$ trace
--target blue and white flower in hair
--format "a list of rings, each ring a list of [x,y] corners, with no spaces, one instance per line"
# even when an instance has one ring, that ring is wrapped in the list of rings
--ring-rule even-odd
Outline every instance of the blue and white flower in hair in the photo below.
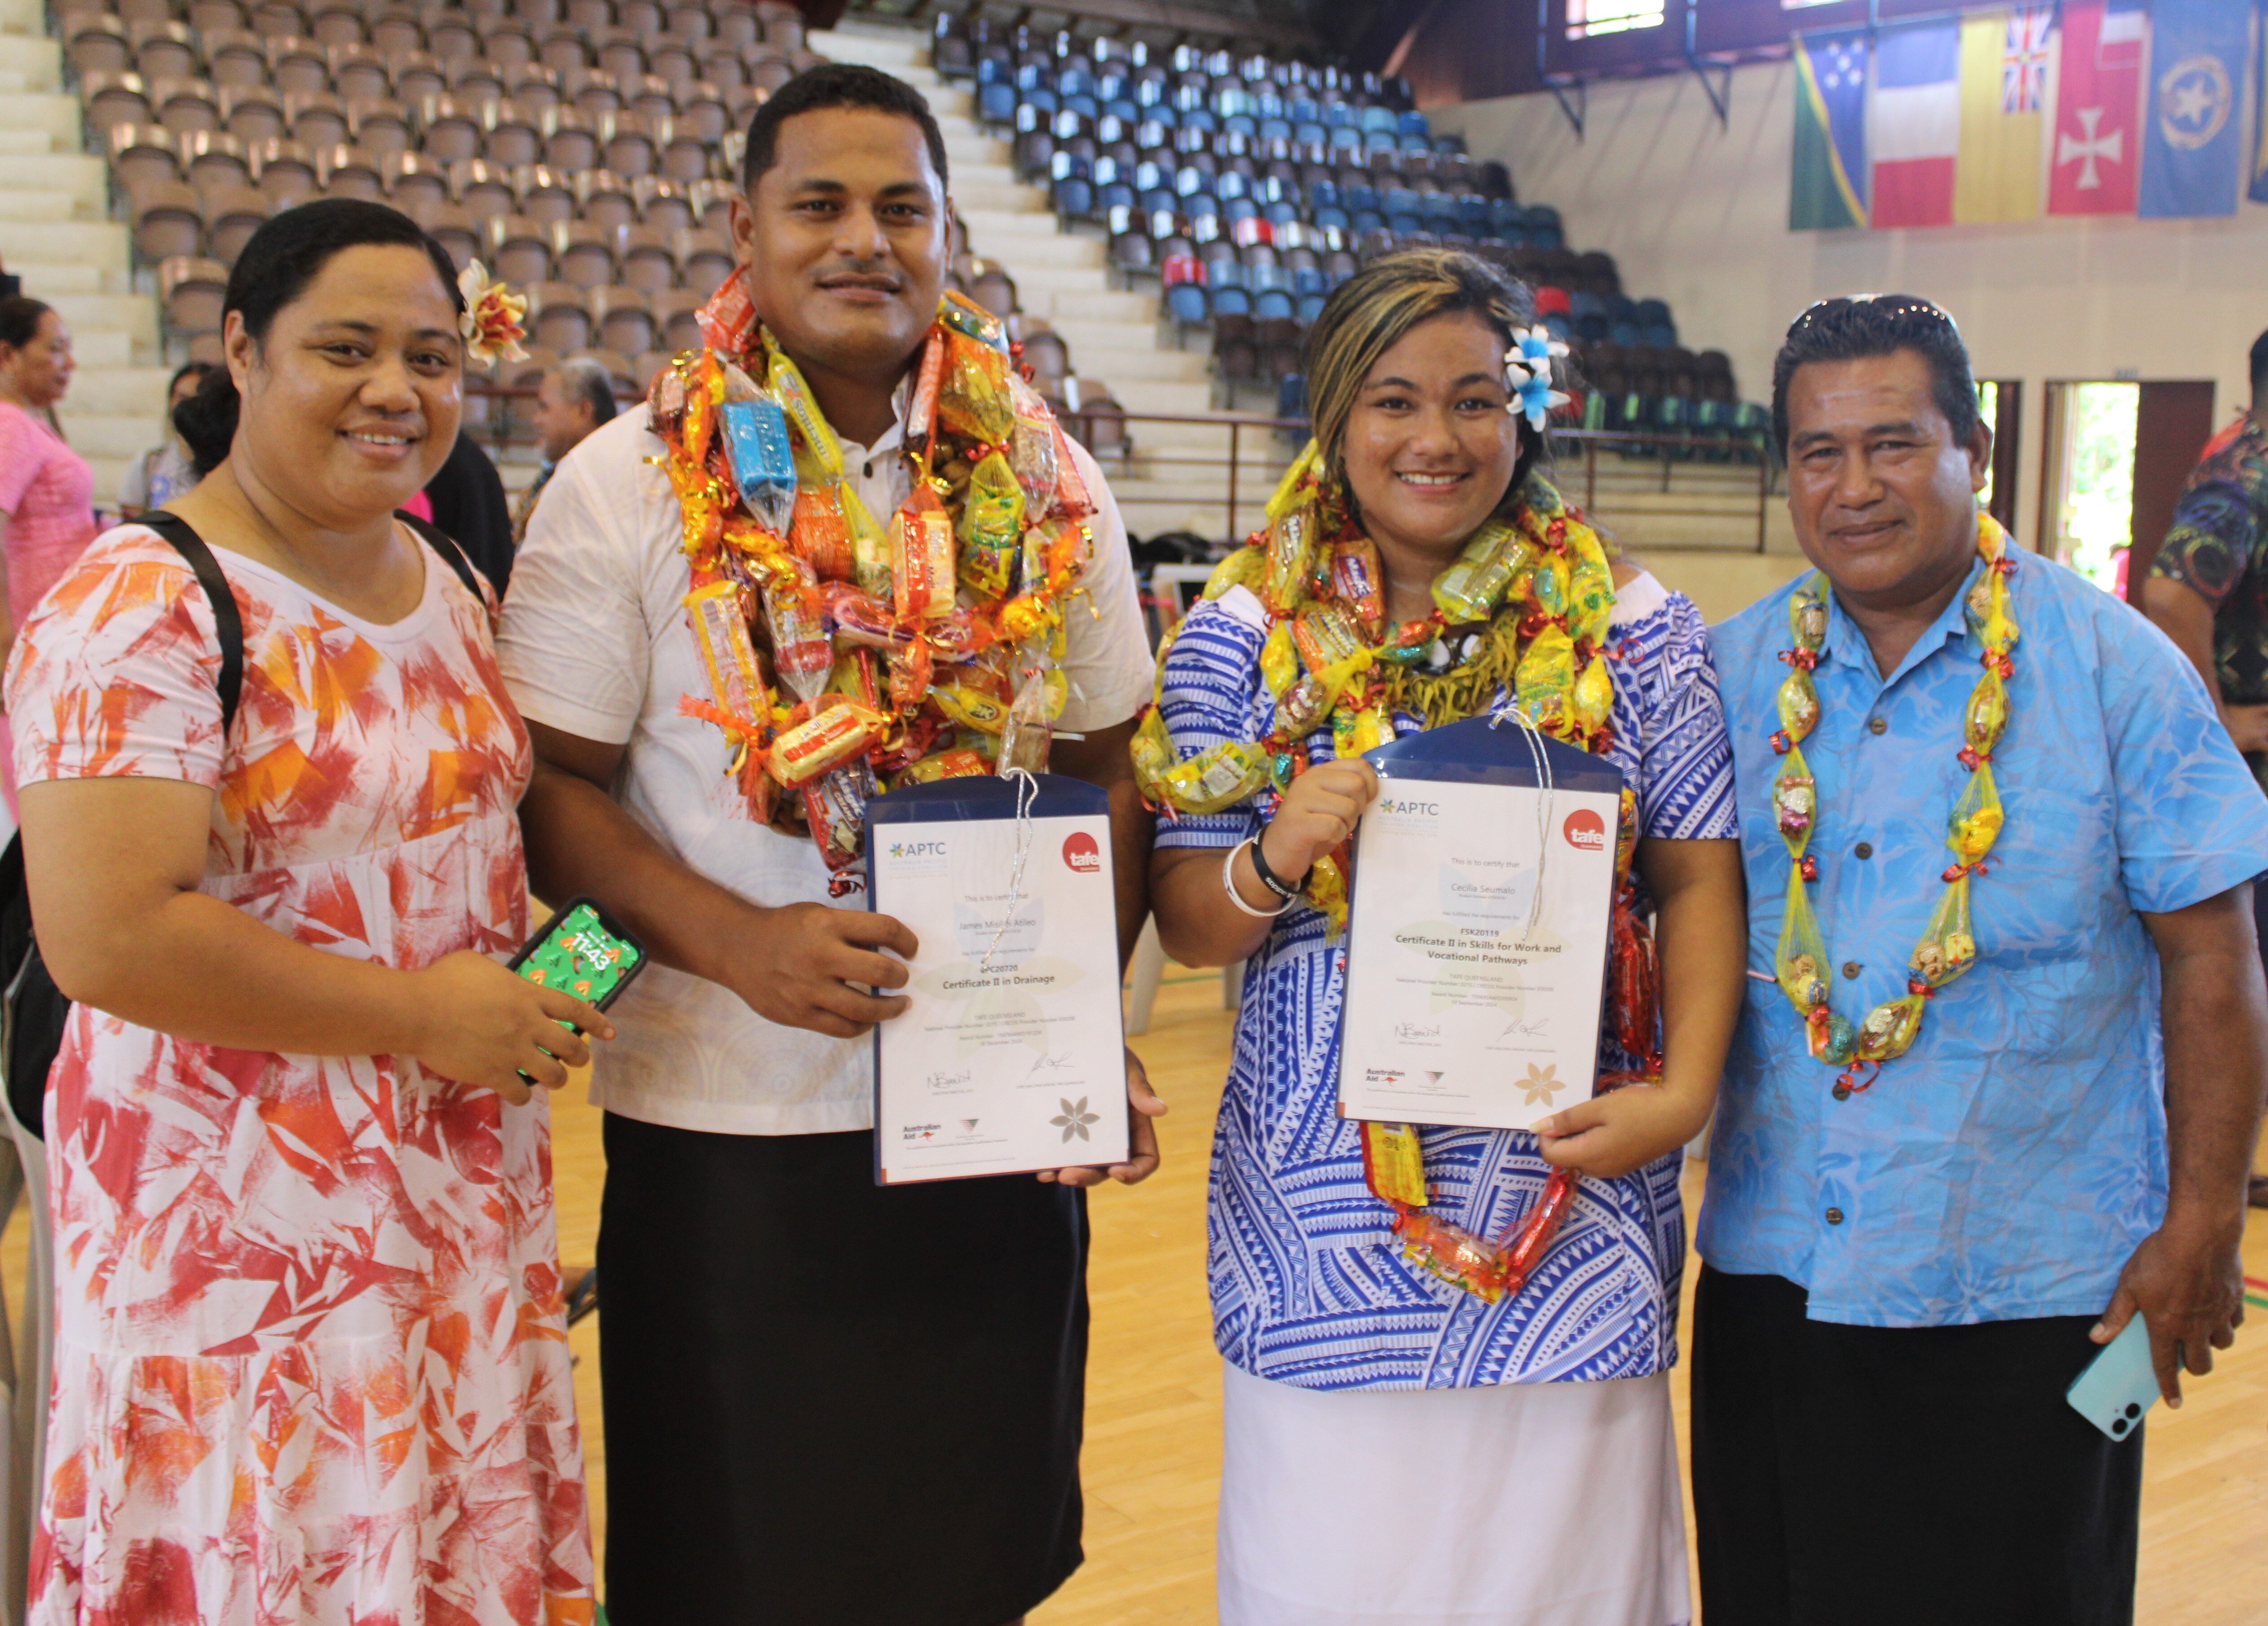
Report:
[[[1514,346],[1505,353],[1506,386],[1513,397],[1506,408],[1515,416],[1525,416],[1532,427],[1541,433],[1551,411],[1569,401],[1570,396],[1552,388],[1555,359],[1567,356],[1569,346],[1552,338],[1546,327],[1539,326],[1514,332]]]

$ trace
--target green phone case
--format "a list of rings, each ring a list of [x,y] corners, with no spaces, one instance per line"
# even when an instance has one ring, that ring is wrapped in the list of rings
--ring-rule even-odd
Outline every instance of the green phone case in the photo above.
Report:
[[[578,898],[563,906],[512,963],[512,969],[534,983],[571,994],[602,1010],[608,1007],[643,968],[646,958],[641,945],[589,898]]]

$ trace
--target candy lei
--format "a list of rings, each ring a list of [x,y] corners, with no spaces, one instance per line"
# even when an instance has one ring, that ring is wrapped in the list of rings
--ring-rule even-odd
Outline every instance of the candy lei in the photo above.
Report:
[[[1970,879],[1983,872],[2005,820],[1992,771],[1992,754],[2009,717],[2008,684],[2019,629],[2009,610],[2008,582],[2015,563],[2005,531],[1988,515],[1980,513],[1977,547],[1987,567],[1965,600],[1966,620],[1981,645],[1983,673],[1964,710],[1963,744],[1956,756],[1970,777],[1948,814],[1946,841],[1955,859],[1940,875],[1944,889],[1927,927],[1911,953],[1906,994],[1875,1006],[1856,1027],[1830,1006],[1830,958],[1806,889],[1818,876],[1817,858],[1806,851],[1817,822],[1817,786],[1800,746],[1815,729],[1822,708],[1812,677],[1826,637],[1829,585],[1815,572],[1794,592],[1789,610],[1793,647],[1778,657],[1793,668],[1777,696],[1781,729],[1771,736],[1773,749],[1785,758],[1771,784],[1774,822],[1792,858],[1787,903],[1776,956],[1777,981],[1805,1023],[1812,1056],[1842,1068],[1831,1091],[1838,1100],[1871,1087],[1883,1063],[1906,1053],[1919,1033],[1929,999],[1974,964],[1977,950],[1970,902]]]
[[[1613,679],[1603,645],[1615,606],[1612,570],[1597,533],[1539,475],[1529,474],[1510,517],[1489,520],[1432,585],[1432,614],[1388,628],[1377,548],[1352,522],[1311,441],[1268,504],[1266,526],[1219,566],[1204,591],[1213,599],[1241,585],[1255,594],[1270,620],[1259,661],[1274,708],[1268,732],[1255,741],[1226,741],[1181,761],[1155,703],[1145,714],[1132,746],[1138,782],[1152,805],[1171,814],[1216,813],[1257,795],[1271,808],[1310,763],[1307,737],[1328,722],[1336,756],[1353,756],[1395,736],[1395,712],[1415,711],[1428,727],[1484,713],[1505,689],[1543,733],[1597,754],[1610,746]],[[1493,1243],[1430,1212],[1420,1133],[1414,1124],[1363,1123],[1365,1174],[1372,1192],[1394,1210],[1393,1227],[1412,1262],[1489,1302],[1519,1292],[1572,1205],[1576,1175],[1557,1169],[1516,1230]],[[1640,1072],[1602,1081],[1602,1089],[1659,1074],[1659,980],[1651,934],[1638,916],[1631,863],[1636,840],[1635,795],[1626,788],[1618,830],[1609,1008],[1618,1044],[1640,1059]],[[1346,921],[1349,846],[1317,860],[1304,889],[1336,938]]]
[[[708,347],[677,357],[657,378],[650,401],[652,427],[668,448],[659,460],[681,503],[692,585],[684,603],[711,686],[708,697],[685,696],[681,709],[715,724],[736,747],[731,771],[751,819],[807,826],[842,894],[862,853],[864,805],[880,788],[946,777],[1045,767],[1053,722],[1065,702],[1064,610],[1091,554],[1093,504],[1050,412],[1014,366],[998,321],[949,292],[920,354],[905,424],[906,454],[917,464],[910,497],[880,524],[846,479],[843,450],[796,365],[757,321],[737,275],[700,313]]]

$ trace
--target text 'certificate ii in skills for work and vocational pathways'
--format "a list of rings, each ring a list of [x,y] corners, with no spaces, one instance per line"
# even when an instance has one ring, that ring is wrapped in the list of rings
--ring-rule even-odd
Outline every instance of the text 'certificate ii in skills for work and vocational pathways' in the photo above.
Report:
[[[1516,728],[1461,742],[1511,755],[1500,767],[1380,759],[1381,793],[1359,825],[1354,867],[1340,1085],[1341,1112],[1347,1117],[1394,1122],[1523,1129],[1594,1093],[1611,909],[1620,776],[1611,767],[1548,741],[1563,770],[1555,784],[1538,784]],[[1484,725],[1465,724],[1440,732],[1459,735]],[[1438,734],[1417,737],[1454,748]]]

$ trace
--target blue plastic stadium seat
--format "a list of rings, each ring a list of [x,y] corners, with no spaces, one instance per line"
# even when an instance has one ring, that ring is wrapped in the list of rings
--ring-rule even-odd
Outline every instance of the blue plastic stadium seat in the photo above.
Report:
[[[1308,188],[1307,201],[1311,208],[1338,207],[1344,203],[1336,181],[1327,179],[1319,179]]]
[[[1423,232],[1425,228],[1422,218],[1418,216],[1403,214],[1388,214],[1383,224],[1397,238],[1405,237]]]
[[[980,85],[978,96],[980,119],[986,123],[1005,124],[1013,118],[1017,105],[1017,95],[1013,85],[996,81]]]
[[[1179,129],[1212,133],[1218,127],[1213,114],[1206,108],[1197,107],[1182,111],[1179,115]]]
[[[1356,109],[1350,104],[1342,99],[1332,99],[1324,104],[1322,110],[1322,122],[1329,129],[1358,129],[1358,116]]]
[[[1086,179],[1073,175],[1057,179],[1053,190],[1054,207],[1059,215],[1076,219],[1090,218],[1094,215],[1096,201],[1094,189]]]
[[[1677,342],[1676,329],[1673,326],[1667,324],[1654,324],[1643,329],[1643,343],[1660,349],[1675,348]]]
[[[1604,317],[1604,303],[1599,296],[1584,289],[1570,291],[1569,298],[1570,305],[1569,313],[1580,321],[1586,317]]]
[[[1345,210],[1336,207],[1319,207],[1312,211],[1312,223],[1319,228],[1336,228],[1342,231],[1349,230],[1351,223]]]
[[[1395,129],[1395,117],[1391,110],[1382,106],[1373,104],[1359,109],[1358,119],[1359,126],[1366,131],[1381,130],[1391,133]]]
[[[1216,218],[1221,214],[1221,206],[1219,201],[1208,192],[1199,192],[1182,195],[1182,211],[1193,220],[1210,217]]]
[[[1561,217],[1556,208],[1547,204],[1534,204],[1524,210],[1524,223],[1531,232],[1547,230],[1559,232],[1564,228]]]
[[[1263,217],[1273,225],[1279,227],[1299,223],[1300,217],[1297,205],[1288,200],[1279,200],[1263,206]]]
[[[1278,382],[1276,416],[1284,419],[1303,419],[1307,416],[1307,381],[1302,374],[1290,372]]]
[[[1579,337],[1587,343],[1593,343],[1607,340],[1610,325],[1603,315],[1594,313],[1575,315],[1574,327]]]
[[[1321,106],[1314,98],[1304,94],[1296,94],[1287,101],[1286,116],[1295,123],[1314,123],[1320,125],[1322,118]]]
[[[1668,323],[1671,319],[1669,308],[1664,300],[1650,298],[1637,301],[1631,313],[1631,319],[1642,326],[1651,326]]]
[[[1322,145],[1329,140],[1329,133],[1320,122],[1311,121],[1295,123],[1292,138],[1295,143],[1301,146]]]
[[[1123,181],[1114,181],[1099,185],[1096,189],[1096,207],[1099,211],[1105,212],[1119,208],[1133,209],[1139,202],[1132,187]]]
[[[1406,154],[1427,154],[1430,151],[1430,145],[1424,137],[1406,135],[1398,138],[1398,150]]]
[[[1224,171],[1214,178],[1213,192],[1225,202],[1232,198],[1249,198],[1252,190],[1249,178],[1236,170]]]
[[[1045,114],[1051,115],[1058,110],[1059,105],[1057,94],[1050,86],[1019,92],[1020,104],[1034,108]]]
[[[1360,132],[1350,127],[1331,128],[1329,132],[1329,145],[1334,152],[1359,153],[1361,150],[1362,136]]]
[[[1347,228],[1357,236],[1367,232],[1382,228],[1386,224],[1382,216],[1376,210],[1355,210],[1351,214]]]
[[[1430,147],[1431,135],[1430,121],[1425,114],[1419,111],[1410,110],[1401,113],[1396,122],[1397,133],[1403,136],[1412,136],[1427,139]]]
[[[1346,185],[1342,201],[1344,207],[1355,211],[1375,210],[1381,207],[1380,194],[1373,185],[1366,180],[1358,180]]]
[[[1319,266],[1312,264],[1297,264],[1289,268],[1292,287],[1295,294],[1302,297],[1324,292],[1326,284],[1324,274]]]
[[[1311,326],[1320,318],[1327,296],[1322,291],[1300,295],[1297,300],[1296,319],[1304,326]]]
[[[1385,189],[1381,200],[1381,207],[1389,215],[1418,215],[1423,211],[1423,203],[1419,195],[1412,188],[1402,186],[1394,186]]]
[[[1252,313],[1252,298],[1247,291],[1238,285],[1208,289],[1211,313],[1216,316],[1229,315],[1248,315]]]
[[[1279,140],[1289,142],[1292,137],[1292,126],[1282,116],[1263,116],[1257,123],[1256,138],[1263,141]]]
[[[1204,287],[1192,283],[1180,283],[1165,288],[1164,300],[1167,314],[1178,322],[1194,324],[1207,320],[1209,314],[1207,291]]]
[[[1421,194],[1422,212],[1429,229],[1446,232],[1456,230],[1459,217],[1455,200],[1446,193]]]
[[[1629,320],[1610,321],[1607,336],[1610,342],[1626,349],[1642,343],[1643,331],[1638,325]]]
[[[1285,290],[1270,289],[1260,291],[1254,296],[1252,313],[1257,320],[1292,320],[1295,313],[1295,303],[1292,295]]]
[[[1544,318],[1544,325],[1552,337],[1564,342],[1570,341],[1574,337],[1572,327],[1565,316],[1556,313]]]
[[[1101,102],[1101,114],[1120,119],[1129,125],[1138,124],[1143,116],[1141,109],[1130,99],[1121,96],[1107,98]]]
[[[1231,196],[1221,199],[1221,211],[1225,218],[1233,224],[1239,221],[1258,217],[1260,212],[1257,204],[1248,195]],[[1230,180],[1238,178],[1225,176],[1220,179],[1225,183]]]

